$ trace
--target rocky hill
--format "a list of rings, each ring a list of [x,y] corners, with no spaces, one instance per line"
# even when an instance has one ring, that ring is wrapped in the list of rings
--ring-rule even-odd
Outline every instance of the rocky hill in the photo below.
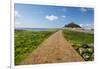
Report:
[[[64,27],[68,28],[66,27],[71,28],[81,28],[81,26],[78,26],[80,25],[73,23],[75,22],[71,22],[71,23],[65,25]]]

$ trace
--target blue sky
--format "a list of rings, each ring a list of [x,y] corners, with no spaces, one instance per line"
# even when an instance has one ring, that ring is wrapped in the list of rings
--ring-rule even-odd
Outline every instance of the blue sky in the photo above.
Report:
[[[18,28],[23,28],[21,27],[26,28],[59,28],[64,27],[64,25],[69,23],[72,22],[76,22],[74,23],[78,24],[83,27],[93,27],[94,21],[94,9],[92,8],[76,7],[59,6],[55,6],[41,5],[25,4],[20,4],[16,3],[15,6],[15,27]]]

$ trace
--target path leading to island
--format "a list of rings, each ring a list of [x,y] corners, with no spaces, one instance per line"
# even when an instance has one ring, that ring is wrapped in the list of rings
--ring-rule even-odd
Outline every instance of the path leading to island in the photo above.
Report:
[[[60,30],[58,31],[52,35],[46,40],[41,44],[40,45],[39,47],[30,54],[29,55],[25,60],[20,63],[23,64],[34,64],[49,63],[54,63],[67,62],[71,62],[84,61],[82,57],[76,52],[70,44],[70,43],[67,42],[63,35],[62,30]]]

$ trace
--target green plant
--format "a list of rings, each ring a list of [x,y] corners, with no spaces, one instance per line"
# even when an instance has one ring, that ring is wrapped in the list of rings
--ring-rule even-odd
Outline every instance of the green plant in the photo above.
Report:
[[[15,63],[16,65],[20,64],[20,62],[24,60],[26,57],[26,55],[27,57],[29,53],[30,53],[38,47],[39,45],[40,44],[52,34],[56,31],[39,31],[25,30],[15,30]]]

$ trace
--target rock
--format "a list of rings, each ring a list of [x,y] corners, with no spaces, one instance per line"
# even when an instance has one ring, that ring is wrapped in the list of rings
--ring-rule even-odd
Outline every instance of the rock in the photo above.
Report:
[[[88,60],[90,57],[91,56],[87,53],[85,53],[82,55],[85,60],[88,61]]]
[[[91,60],[94,60],[94,52],[91,56]]]
[[[84,48],[79,48],[78,50],[81,55],[83,55],[81,54],[86,51],[85,50]]]
[[[87,50],[89,53],[93,53],[94,52],[93,48],[89,48]]]
[[[89,48],[88,44],[83,44],[82,47],[85,48]]]
[[[93,48],[94,46],[94,44],[90,43],[92,44],[88,44],[88,46]]]
[[[73,22],[70,23],[66,25],[65,26],[65,27],[74,28],[82,28],[77,24],[76,24]]]

